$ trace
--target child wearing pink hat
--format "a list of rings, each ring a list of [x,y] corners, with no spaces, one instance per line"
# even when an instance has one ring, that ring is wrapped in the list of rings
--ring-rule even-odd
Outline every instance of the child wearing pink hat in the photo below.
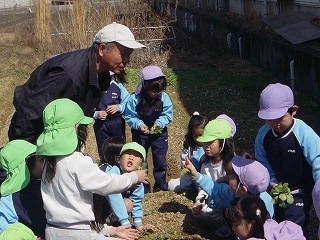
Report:
[[[148,151],[149,147],[151,147],[153,162],[153,173],[155,181],[153,188],[153,193],[162,190],[168,190],[166,179],[167,166],[166,157],[168,149],[168,136],[167,125],[173,120],[173,106],[169,96],[164,90],[166,89],[167,83],[165,76],[162,71],[158,66],[146,66],[140,73],[141,82],[138,85],[134,94],[132,94],[128,100],[125,112],[125,119],[130,127],[132,135],[132,141],[136,142],[143,146]],[[145,192],[149,192],[149,189],[145,188]]]
[[[270,176],[270,180],[269,187],[274,188],[279,182],[288,183],[295,201],[284,208],[275,205],[275,219],[279,222],[286,220],[290,220],[301,226],[305,237],[308,238],[308,226],[312,204],[312,190],[314,186],[314,182],[318,180],[320,176],[320,137],[315,133],[313,129],[301,120],[294,117],[297,113],[298,107],[294,102],[294,96],[292,90],[288,86],[278,83],[270,84],[260,93],[260,108],[258,112],[258,117],[266,121],[266,124],[262,126],[259,130],[255,140],[255,157],[260,162],[268,169]]]
[[[275,220],[271,219],[264,203],[260,198],[254,195],[246,195],[246,196],[234,199],[230,204],[227,214],[232,223],[232,228],[239,240],[245,240],[249,239],[256,240],[262,239],[267,240],[305,240],[302,230],[300,226],[290,221],[284,221],[278,224]]]

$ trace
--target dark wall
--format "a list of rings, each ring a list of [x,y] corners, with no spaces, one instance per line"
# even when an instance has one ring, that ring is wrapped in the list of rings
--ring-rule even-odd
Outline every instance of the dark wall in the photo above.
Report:
[[[227,49],[240,56],[239,39],[241,37],[241,53],[242,58],[249,61],[253,64],[269,72],[281,82],[289,85],[291,84],[290,67],[290,62],[294,59],[294,82],[295,90],[308,95],[317,100],[319,94],[320,60],[320,52],[316,50],[308,48],[302,44],[294,45],[290,43],[278,35],[266,30],[256,29],[251,26],[245,26],[237,20],[228,20],[224,14],[216,12],[204,10],[200,11],[196,9],[190,9],[173,5],[170,5],[171,14],[176,13],[176,23],[197,36],[200,44],[207,44],[213,48]],[[227,41],[227,35],[231,32],[231,49],[228,48]],[[161,2],[154,1],[154,8],[159,11]]]

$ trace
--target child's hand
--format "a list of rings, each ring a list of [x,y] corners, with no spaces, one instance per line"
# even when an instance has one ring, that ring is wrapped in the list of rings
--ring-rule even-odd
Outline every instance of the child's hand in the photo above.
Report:
[[[101,120],[105,120],[107,116],[108,115],[106,111],[98,111],[98,119]]]
[[[108,107],[107,105],[106,112],[109,114],[115,114],[118,110],[118,105],[109,105]]]
[[[195,178],[196,177],[198,173],[191,161],[190,159],[186,158],[185,168],[189,170],[190,172],[188,174],[191,178]]]
[[[137,174],[138,178],[138,182],[140,183],[149,184],[148,180],[147,171],[148,170],[136,170],[135,173]]]
[[[140,231],[144,229],[154,229],[154,226],[150,224],[142,224],[144,225],[137,226],[136,229]]]
[[[145,134],[149,134],[149,129],[148,128],[144,123],[140,128],[141,132]]]
[[[192,207],[192,212],[195,217],[200,216],[200,213],[202,209],[203,205],[201,203],[197,202],[195,202]]]
[[[112,236],[116,236],[122,239],[128,240],[137,239],[138,239],[139,235],[138,230],[133,228],[130,226],[120,226],[116,227],[112,227],[112,232],[114,232],[114,234],[108,233]]]

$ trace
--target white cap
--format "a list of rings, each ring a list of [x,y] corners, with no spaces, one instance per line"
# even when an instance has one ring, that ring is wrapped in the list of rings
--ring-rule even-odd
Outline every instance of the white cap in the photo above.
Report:
[[[129,48],[133,49],[147,47],[142,44],[136,41],[133,34],[129,28],[124,25],[113,22],[113,23],[106,26],[100,30],[98,32],[95,36],[93,42],[99,43],[103,43],[116,42],[128,48]]]

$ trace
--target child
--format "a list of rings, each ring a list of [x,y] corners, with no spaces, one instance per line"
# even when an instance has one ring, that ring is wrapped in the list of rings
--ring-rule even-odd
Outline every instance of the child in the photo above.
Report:
[[[153,187],[153,193],[162,190],[168,190],[166,179],[167,164],[166,160],[166,156],[168,149],[168,138],[167,125],[172,121],[173,115],[173,105],[168,95],[164,91],[167,85],[166,79],[160,68],[156,66],[146,66],[140,73],[141,81],[138,86],[135,93],[130,96],[125,112],[125,118],[131,129],[132,137],[132,141],[136,142],[143,146],[147,152],[150,146],[151,146],[154,167],[153,172],[155,183]],[[149,192],[147,188],[145,192]]]
[[[206,158],[201,164],[200,173],[210,177],[211,181],[215,181],[226,174],[222,166],[223,159],[230,153],[234,151],[234,146],[232,136],[232,130],[231,126],[229,122],[223,119],[215,119],[210,121],[205,127],[203,134],[196,140],[203,145],[203,149],[205,150]],[[209,215],[211,215],[219,219],[221,214],[217,214],[206,202],[209,193],[200,188],[196,200],[192,207],[192,210],[195,216],[201,219],[213,218]]]
[[[0,155],[0,168],[2,169],[1,186],[0,210],[1,214],[0,221],[0,239],[7,239],[1,237],[8,236],[11,228],[15,228],[15,239],[18,239],[18,236],[24,239],[36,239],[37,236],[44,238],[44,232],[46,224],[45,212],[43,208],[43,204],[40,189],[42,165],[41,159],[35,155],[30,155],[36,152],[36,146],[24,140],[13,140],[5,145],[1,150]]]
[[[181,193],[187,191],[191,189],[193,190],[194,189],[190,178],[184,175],[183,176],[177,179],[171,179],[168,184],[169,191],[173,191],[177,193]],[[205,163],[210,162],[211,157],[206,154],[203,147],[200,147],[196,152],[195,151],[191,157],[188,157],[192,162],[195,166],[198,171],[205,174],[209,173],[210,177],[212,172],[203,170],[203,172],[201,172],[202,164]],[[236,126],[233,120],[228,116],[224,114],[220,115],[215,119],[222,119],[226,120],[230,124],[231,130],[231,137],[233,137],[236,132]],[[227,144],[223,146],[226,146],[224,153],[220,152],[222,153],[222,158],[227,155],[230,149],[230,152],[234,151],[233,150],[233,142],[232,138],[228,138],[230,139],[226,139]],[[198,144],[198,145],[202,144],[197,140],[198,136],[199,138],[203,133],[204,128],[207,123],[207,119],[205,125],[203,123],[202,130],[203,131],[200,131],[201,127],[200,128],[197,135],[194,135],[194,140],[192,140]],[[200,115],[200,119],[204,120],[207,117],[201,116]],[[202,191],[200,194],[200,198],[202,198],[204,193]],[[218,130],[218,128],[217,128],[216,130],[219,135]],[[205,166],[204,169],[206,169]],[[192,120],[191,118],[190,121]],[[228,130],[229,132],[229,127]]]
[[[114,77],[110,84],[110,85],[103,95],[97,107],[93,117],[95,119],[94,126],[94,130],[99,154],[101,159],[101,149],[104,142],[108,137],[115,136],[119,136],[125,139],[125,134],[124,130],[122,114],[125,111],[126,103],[130,95],[126,89],[123,85],[126,81],[124,77],[124,72],[120,73],[122,74],[116,76],[112,74]]]
[[[282,239],[299,240],[305,240],[302,231],[301,227],[294,223],[290,221],[285,221],[278,224],[277,222],[269,218],[268,212],[263,201],[258,197],[254,195],[246,195],[246,196],[234,199],[230,204],[227,214],[232,223],[232,229],[238,237],[239,240],[253,239],[278,240]]]
[[[288,86],[278,83],[268,85],[262,92],[260,96],[260,109],[258,113],[259,118],[266,120],[266,124],[260,128],[255,141],[255,155],[257,160],[267,167],[270,175],[270,187],[275,187],[278,182],[287,182],[292,192],[294,199],[294,203],[290,204],[283,208],[275,205],[275,219],[279,222],[285,220],[290,220],[296,223],[302,227],[305,237],[308,238],[308,233],[307,228],[309,221],[309,215],[312,204],[312,198],[311,194],[314,183],[320,176],[320,138],[306,123],[294,117],[298,110],[298,106],[294,104],[294,98],[292,90]]]
[[[192,163],[187,159],[186,166],[190,171],[189,175],[199,186],[202,189],[209,195],[207,201],[208,206],[213,209],[222,211],[227,208],[232,200],[237,196],[244,196],[250,194],[259,195],[268,205],[268,211],[270,208],[270,214],[273,215],[273,210],[270,196],[266,196],[266,191],[268,187],[269,175],[267,169],[261,164],[259,162],[243,158],[238,156],[234,156],[231,162],[233,170],[227,172],[231,175],[228,176],[229,184],[213,181],[209,176],[198,173]],[[229,164],[224,164],[224,167],[228,167]],[[225,230],[225,235],[229,235],[231,232],[228,234]],[[222,226],[226,230],[226,225]]]
[[[80,152],[76,151],[78,144],[77,129],[80,123],[86,125],[92,122],[93,118],[85,117],[80,107],[74,102],[68,99],[57,99],[48,104],[43,111],[44,130],[37,140],[37,153],[44,156],[44,169],[42,174],[41,191],[48,224],[45,230],[45,234],[46,240],[57,239],[105,239],[103,235],[130,236],[136,237],[137,235],[128,228],[116,229],[107,227],[106,225],[98,226],[99,228],[93,226],[95,218],[92,209],[93,193],[104,195],[122,192],[138,182],[147,183],[146,171],[142,170],[138,170],[128,174],[118,175],[104,174],[89,156],[85,156]]]
[[[126,226],[131,226],[128,217],[128,212],[130,213],[133,220],[133,224],[138,230],[142,230],[145,226],[142,222],[143,211],[142,202],[144,195],[144,187],[142,183],[129,189],[121,194],[117,194],[107,195],[106,197],[113,213],[117,218],[121,225]],[[118,160],[118,164],[112,168],[107,168],[106,172],[119,174],[122,173],[128,173],[136,170],[137,168],[142,167],[146,154],[145,150],[142,146],[135,142],[127,143],[122,147],[120,152]]]
[[[183,143],[183,147],[181,155],[181,167],[184,167],[186,158],[193,159],[199,159],[198,161],[200,162],[201,157],[205,157],[204,155],[204,151],[198,141],[197,143],[197,138],[203,134],[204,128],[208,121],[207,117],[199,114],[198,112],[194,112],[189,121],[188,130],[185,136],[185,139]],[[168,183],[168,190],[173,191],[177,193],[181,193],[189,190],[196,191],[195,187],[192,187],[192,183],[191,179],[187,176],[184,175],[179,178],[175,179],[171,179]]]

